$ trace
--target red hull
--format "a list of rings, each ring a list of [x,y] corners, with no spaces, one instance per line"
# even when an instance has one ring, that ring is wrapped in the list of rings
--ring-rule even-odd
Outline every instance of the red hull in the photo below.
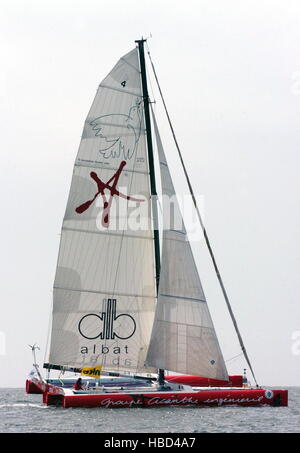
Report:
[[[62,399],[62,405],[64,408],[73,407],[101,407],[105,408],[132,407],[151,407],[174,406],[185,406],[189,405],[200,406],[215,406],[230,405],[253,406],[266,405],[287,406],[287,391],[251,390],[227,390],[208,390],[196,392],[155,392],[139,394],[109,394],[87,395],[83,394],[79,395],[65,395]]]
[[[34,381],[27,379],[26,382],[26,393],[31,394],[42,394],[43,392],[41,385],[42,383],[38,381],[36,384]]]
[[[175,406],[218,406],[229,405],[252,406],[270,405],[271,406],[288,406],[288,390],[246,389],[219,389],[203,390],[191,392],[187,391],[145,392],[141,393],[137,392],[117,393],[83,394],[73,394],[65,393],[63,388],[50,385],[34,380],[31,383],[38,387],[43,395],[43,402],[48,405],[60,405],[65,408],[74,407],[100,407],[104,408],[135,407],[152,407]]]

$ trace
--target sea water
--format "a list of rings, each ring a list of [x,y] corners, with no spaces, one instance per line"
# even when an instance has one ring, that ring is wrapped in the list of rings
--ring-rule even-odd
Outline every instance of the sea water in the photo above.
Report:
[[[0,389],[0,433],[7,433],[273,433],[300,433],[300,387],[290,387],[289,392],[289,407],[272,407],[268,406],[256,407],[225,406],[221,407],[192,407],[130,408],[107,409],[99,408],[71,408],[67,409],[51,406],[45,406],[42,402],[42,395],[27,395],[24,389]]]

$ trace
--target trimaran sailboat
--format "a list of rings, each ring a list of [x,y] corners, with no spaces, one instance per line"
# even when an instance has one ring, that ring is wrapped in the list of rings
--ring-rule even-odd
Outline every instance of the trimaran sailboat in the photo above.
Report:
[[[181,213],[148,93],[144,49],[145,39],[140,39],[133,50],[121,58],[100,85],[86,120],[74,168],[69,197],[63,223],[53,294],[53,310],[49,362],[43,365],[48,371],[47,379],[42,378],[35,359],[35,372],[27,378],[26,387],[28,393],[42,393],[45,404],[60,404],[64,407],[77,406],[120,407],[202,405],[287,405],[287,391],[247,387],[241,376],[228,376],[226,367],[213,325]],[[223,293],[231,315],[247,362],[254,375],[206,234],[164,101],[162,98],[185,175]],[[50,379],[50,369],[75,372],[83,377],[81,386],[73,387],[75,380],[60,377]],[[160,173],[163,214],[160,223],[158,214],[157,177]],[[160,172],[155,169],[155,156],[159,162]],[[175,372],[174,376],[166,375],[164,370]],[[172,210],[168,204],[172,199]]]

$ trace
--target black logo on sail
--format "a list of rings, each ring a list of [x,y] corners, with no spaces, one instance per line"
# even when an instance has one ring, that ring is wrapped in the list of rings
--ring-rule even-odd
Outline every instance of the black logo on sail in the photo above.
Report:
[[[117,303],[116,299],[104,299],[103,304],[102,313],[98,314],[89,314],[82,317],[78,325],[78,330],[83,337],[89,340],[94,340],[98,338],[102,340],[112,340],[116,338],[123,340],[127,340],[134,335],[136,328],[136,323],[132,316],[126,314],[122,314],[117,315],[116,308]]]

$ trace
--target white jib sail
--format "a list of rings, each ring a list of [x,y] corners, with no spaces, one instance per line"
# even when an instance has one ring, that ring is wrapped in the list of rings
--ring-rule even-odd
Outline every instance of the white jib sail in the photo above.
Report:
[[[228,375],[204,294],[180,210],[156,123],[154,115],[153,119],[160,164],[163,201],[163,229],[161,266],[159,292],[154,324],[147,356],[146,363],[154,367],[185,374],[193,374],[211,378],[227,380]],[[173,204],[175,216],[170,215],[170,199]]]
[[[58,365],[78,367],[100,365],[105,369],[146,372],[144,364],[153,324],[155,304],[155,286],[153,240],[149,211],[150,198],[149,177],[138,50],[134,49],[120,60],[100,85],[85,123],[82,137],[74,168],[70,192],[62,228],[62,233],[54,287],[53,315],[49,363]]]

